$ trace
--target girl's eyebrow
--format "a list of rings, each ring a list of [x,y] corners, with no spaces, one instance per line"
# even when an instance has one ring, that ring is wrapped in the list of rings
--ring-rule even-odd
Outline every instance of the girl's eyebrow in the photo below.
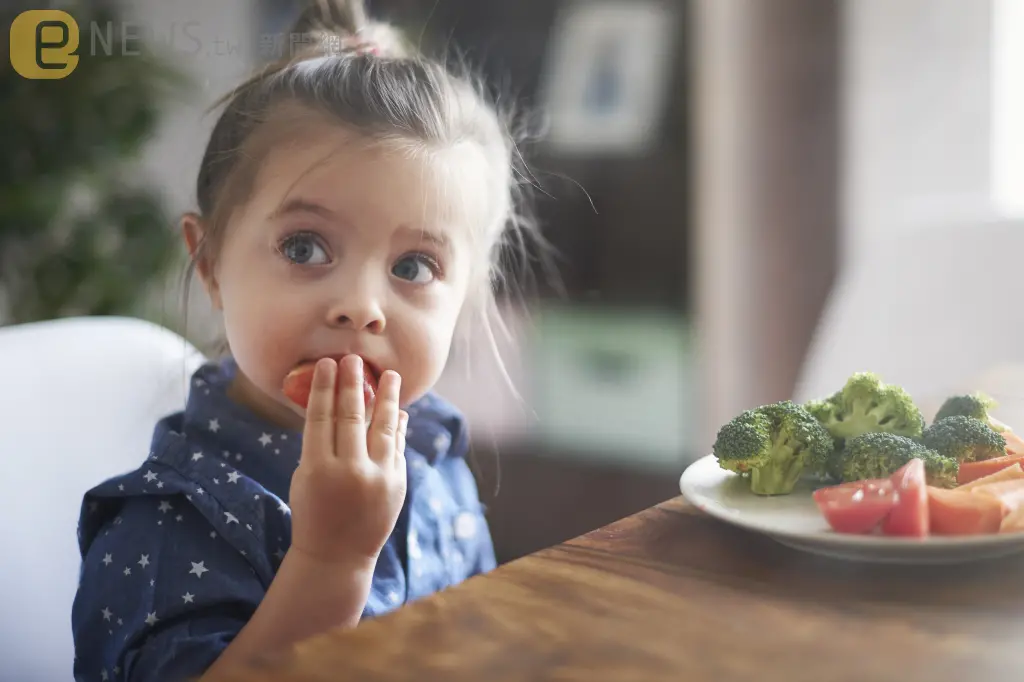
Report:
[[[325,218],[337,220],[340,216],[332,210],[314,201],[299,197],[289,198],[284,202],[269,215],[273,220],[290,214],[306,212],[316,214]],[[419,228],[413,228],[402,224],[397,231],[433,244],[438,248],[446,251],[450,250],[451,244],[447,236],[442,233],[438,233]]]
[[[448,251],[451,245],[449,240],[446,235],[425,230],[426,229],[413,228],[403,225],[397,231],[417,238],[423,241],[431,243],[441,250]]]
[[[313,201],[299,197],[286,200],[270,214],[271,218],[276,219],[290,214],[304,212],[314,213],[326,218],[335,219],[339,216],[328,208]]]

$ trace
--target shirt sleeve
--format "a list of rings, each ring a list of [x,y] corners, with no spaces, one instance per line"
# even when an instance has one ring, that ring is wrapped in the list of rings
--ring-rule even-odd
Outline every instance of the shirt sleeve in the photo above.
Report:
[[[266,590],[244,554],[226,541],[201,512],[182,495],[131,497],[98,531],[84,552],[79,585],[72,611],[72,626],[76,655],[74,671],[76,681],[168,682],[200,676],[219,656],[254,613]]]

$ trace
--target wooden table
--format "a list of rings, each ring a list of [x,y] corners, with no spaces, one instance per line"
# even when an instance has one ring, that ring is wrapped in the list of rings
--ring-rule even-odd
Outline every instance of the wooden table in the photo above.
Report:
[[[329,633],[300,645],[292,657],[222,679],[281,682],[348,680],[501,682],[506,680],[723,682],[732,680],[840,682],[915,681],[985,682],[1024,681],[1024,557],[952,567],[900,567],[835,561],[790,550],[770,540],[717,522],[677,498],[587,535],[505,565],[495,571],[346,632]]]

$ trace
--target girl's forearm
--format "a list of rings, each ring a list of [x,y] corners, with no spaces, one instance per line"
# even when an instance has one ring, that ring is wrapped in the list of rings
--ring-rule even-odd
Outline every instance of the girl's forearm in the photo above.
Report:
[[[205,677],[211,677],[223,668],[246,664],[260,657],[278,653],[311,636],[336,627],[353,627],[358,624],[370,590],[374,566],[374,562],[359,558],[347,563],[324,562],[292,549],[286,554],[274,580],[253,616],[207,672]]]

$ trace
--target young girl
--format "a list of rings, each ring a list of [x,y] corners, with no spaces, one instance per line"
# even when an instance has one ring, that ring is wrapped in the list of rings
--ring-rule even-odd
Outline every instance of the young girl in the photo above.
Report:
[[[195,270],[223,320],[231,356],[196,371],[186,407],[156,424],[151,451],[138,469],[95,486],[84,498],[79,533],[83,564],[73,611],[76,680],[182,680],[278,651],[328,628],[348,627],[495,567],[495,555],[466,455],[469,439],[460,413],[430,391],[444,367],[455,329],[467,315],[492,309],[496,257],[510,232],[520,246],[522,225],[515,219],[515,145],[499,115],[467,80],[454,76],[441,65],[404,53],[386,26],[367,22],[359,3],[321,0],[305,13],[292,33],[313,34],[313,50],[261,71],[232,92],[209,140],[197,182],[199,212],[182,218],[182,228]],[[290,402],[281,389],[286,375],[303,362],[317,362],[307,409]],[[375,389],[375,401],[364,404],[364,383]]]

